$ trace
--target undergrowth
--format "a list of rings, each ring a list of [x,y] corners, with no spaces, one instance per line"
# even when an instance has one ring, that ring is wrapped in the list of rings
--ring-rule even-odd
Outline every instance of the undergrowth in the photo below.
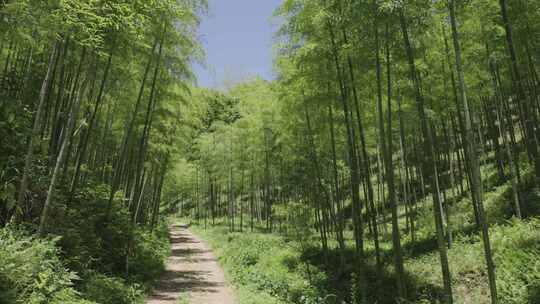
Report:
[[[312,230],[309,237],[299,238],[285,234],[245,233],[230,233],[227,227],[221,226],[210,227],[206,230],[195,225],[194,230],[211,244],[233,284],[238,288],[241,304],[308,303],[361,303],[362,296],[367,296],[369,303],[395,303],[396,290],[387,286],[395,286],[390,238],[384,235],[384,230],[380,230],[383,268],[378,276],[375,271],[371,236],[366,234],[365,248],[369,258],[364,269],[355,268],[354,242],[350,233],[346,233],[347,245],[345,252],[340,252],[334,242],[330,242],[331,247],[327,253],[322,252],[317,234]],[[521,206],[527,218],[523,220],[514,219],[511,201],[511,188],[508,182],[497,182],[488,171],[489,182],[484,203],[490,227],[490,237],[496,269],[499,303],[512,304],[540,304],[540,246],[539,191],[525,174],[523,183],[520,187],[522,198]],[[490,304],[483,245],[480,235],[474,224],[473,208],[469,198],[465,194],[450,206],[450,219],[453,230],[453,243],[448,252],[455,303],[464,304]],[[442,303],[442,279],[439,258],[436,245],[431,203],[428,199],[418,207],[416,239],[414,243],[405,231],[403,243],[408,297],[403,303]],[[359,288],[358,274],[363,272],[368,280],[365,290]],[[309,225],[304,225],[305,230],[310,230]]]
[[[57,304],[71,303],[76,304],[131,304],[144,303],[144,295],[164,269],[164,262],[170,251],[168,236],[167,223],[161,223],[152,231],[130,223],[129,213],[123,205],[115,200],[111,213],[114,220],[107,224],[102,224],[107,208],[108,188],[92,187],[80,192],[67,205],[65,196],[58,195],[53,212],[58,223],[49,229],[49,238],[37,238],[34,225],[21,226],[11,225],[0,229],[0,304],[44,304],[48,303]],[[129,259],[125,256],[129,251]]]
[[[276,235],[259,233],[228,233],[227,228],[218,226],[205,230],[201,227],[194,227],[195,232],[208,241],[223,266],[228,277],[237,288],[240,304],[276,304],[295,303],[308,304],[321,303],[323,292],[320,287],[326,279],[325,274],[302,260],[299,244]]]

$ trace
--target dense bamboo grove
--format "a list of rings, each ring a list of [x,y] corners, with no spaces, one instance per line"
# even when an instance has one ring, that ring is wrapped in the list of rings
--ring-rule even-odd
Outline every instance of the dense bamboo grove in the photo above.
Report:
[[[281,24],[275,39],[275,80],[255,78],[219,90],[198,88],[190,67],[204,56],[196,34],[200,16],[208,9],[204,0],[64,1],[3,0],[0,9],[0,303],[142,303],[145,291],[160,273],[169,251],[165,219],[170,213],[186,217],[218,245],[226,243],[224,263],[235,283],[252,288],[240,295],[256,294],[245,303],[540,303],[540,77],[540,0],[415,1],[313,0],[285,0],[274,14]],[[269,262],[260,267],[257,261],[265,257]]]
[[[189,93],[187,85],[193,82],[190,63],[200,59],[202,53],[195,35],[200,15],[206,8],[205,1],[0,1],[0,60],[2,67],[0,81],[0,138],[0,227],[28,227],[27,233],[39,235],[47,239],[55,235],[61,237],[59,243],[71,269],[85,276],[93,271],[124,278],[128,282],[144,283],[163,266],[141,264],[143,258],[149,264],[162,253],[141,250],[147,245],[149,251],[157,243],[149,243],[155,236],[151,233],[161,221],[160,204],[164,181],[175,146],[180,114],[179,106]],[[27,302],[22,288],[40,290],[36,287],[27,286],[2,271],[1,303]],[[65,299],[56,301],[54,293],[48,293],[48,298],[37,303],[75,303]],[[136,299],[121,299],[121,291],[112,291],[118,298],[110,303],[134,303]],[[109,304],[105,300],[89,291],[88,299]],[[5,234],[1,240],[7,251],[10,245]],[[50,290],[55,290],[53,283],[44,283]],[[30,259],[21,263],[29,265]]]
[[[3,6],[2,42],[3,67],[2,88],[2,116],[4,137],[3,185],[8,192],[1,216],[2,223],[39,220],[39,233],[46,233],[52,210],[51,201],[58,186],[62,183],[69,199],[78,194],[83,186],[89,182],[110,185],[109,209],[120,193],[128,203],[134,221],[154,224],[158,213],[160,190],[166,170],[178,117],[174,104],[178,104],[184,90],[181,85],[192,77],[187,67],[198,51],[190,27],[196,25],[196,3],[178,4],[174,2],[144,3],[81,3],[73,0],[58,5],[16,1]],[[34,179],[40,175],[49,176],[50,184],[43,207],[33,206],[30,201],[35,184]],[[8,191],[17,192],[16,200],[12,200]],[[18,187],[12,183],[14,178],[20,179]]]
[[[455,275],[449,256],[456,236],[475,235],[482,247],[481,273],[477,279],[485,282],[483,303],[511,303],[505,281],[499,288],[497,278],[514,269],[496,268],[490,234],[494,225],[514,217],[527,222],[537,215],[538,200],[531,198],[540,181],[539,134],[539,84],[538,71],[540,2],[534,1],[418,1],[286,0],[275,13],[283,22],[275,41],[277,80],[269,82],[258,79],[231,87],[223,93],[203,90],[194,93],[195,105],[188,106],[190,120],[183,132],[187,144],[168,184],[167,197],[178,211],[205,227],[225,222],[231,232],[247,232],[261,229],[298,239],[298,231],[307,226],[315,233],[323,271],[335,277],[353,281],[358,297],[345,296],[348,300],[365,303],[405,300],[419,301],[421,292],[411,281],[411,270],[406,268],[412,253],[424,244],[433,242],[438,261],[432,270],[440,278],[428,302],[457,303],[467,298],[461,286],[465,273]],[[507,185],[503,205],[485,207],[486,197],[500,185]],[[522,285],[537,286],[538,282],[525,280]],[[504,210],[504,215],[493,215],[496,208]],[[425,211],[431,212],[431,219],[426,222]],[[340,292],[339,278],[333,292]],[[537,303],[534,295],[528,303]]]

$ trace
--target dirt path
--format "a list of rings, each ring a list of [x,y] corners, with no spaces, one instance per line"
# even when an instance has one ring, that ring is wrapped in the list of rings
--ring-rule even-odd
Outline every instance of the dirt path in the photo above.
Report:
[[[198,304],[235,304],[236,300],[232,289],[225,280],[223,272],[211,250],[195,235],[190,232],[186,227],[177,225],[171,228],[171,238],[172,252],[168,262],[166,270],[162,277],[155,286],[154,290],[147,300],[146,304],[177,304],[181,303]],[[188,302],[183,298],[188,297]]]

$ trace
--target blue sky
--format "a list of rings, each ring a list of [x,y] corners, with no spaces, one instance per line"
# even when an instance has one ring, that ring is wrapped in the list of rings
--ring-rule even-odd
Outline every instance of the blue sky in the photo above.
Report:
[[[272,45],[274,34],[278,27],[276,19],[271,17],[274,11],[280,4],[282,0],[209,0],[209,12],[207,16],[203,16],[199,32],[200,38],[206,53],[206,68],[195,63],[194,68],[197,77],[199,86],[206,87],[222,87],[227,83],[234,83],[258,75],[266,79],[273,79],[272,64]]]

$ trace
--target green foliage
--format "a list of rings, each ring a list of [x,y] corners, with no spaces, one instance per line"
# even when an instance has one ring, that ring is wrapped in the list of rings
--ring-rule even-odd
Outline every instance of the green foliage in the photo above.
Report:
[[[141,303],[146,286],[158,277],[164,269],[164,262],[168,256],[170,249],[166,222],[160,222],[157,228],[153,231],[138,227],[134,229],[130,226],[128,210],[115,200],[111,213],[115,220],[105,227],[102,224],[107,208],[108,187],[91,185],[76,195],[67,208],[63,196],[58,196],[55,210],[57,223],[50,232],[63,237],[58,237],[53,240],[39,240],[22,231],[6,228],[0,231],[0,257],[4,262],[0,266],[0,299],[10,299],[7,303],[17,303],[27,301],[31,303],[77,303],[82,300],[74,288],[81,290],[83,298],[100,303]],[[107,273],[120,276],[125,274],[125,266],[126,249],[130,241],[135,242],[129,261],[130,276],[128,282],[114,276],[106,276],[101,273]],[[82,274],[82,282],[72,270]]]
[[[360,299],[359,292],[361,292],[359,289],[357,274],[353,272],[351,275],[351,285],[350,290],[351,296],[350,294],[351,304],[360,304]]]
[[[129,267],[132,280],[139,282],[151,282],[157,279],[160,274],[165,270],[165,262],[170,253],[170,245],[168,237],[168,227],[166,222],[161,222],[156,229],[158,231],[148,231],[144,229],[138,229],[135,231],[134,240],[135,245],[133,249],[133,255],[129,260]]]
[[[131,226],[129,211],[121,201],[114,199],[110,216],[115,219],[106,225],[102,225],[108,209],[108,195],[110,190],[106,187],[93,185],[85,189],[70,203],[71,207],[66,214],[73,221],[61,221],[55,228],[54,233],[64,236],[60,243],[65,251],[66,257],[73,269],[83,272],[87,269],[93,269],[106,273],[112,273],[118,275],[124,275],[127,250],[129,244],[133,244],[128,261],[130,280],[144,284],[154,281],[164,269],[164,263],[170,252],[167,223],[162,220],[152,232],[145,227]]]
[[[478,139],[486,210],[496,264],[500,303],[535,303],[540,301],[538,217],[540,210],[539,174],[527,165],[525,149],[537,144],[525,126],[528,119],[537,123],[540,0],[508,1],[508,17],[514,36],[512,47],[501,13],[501,0],[458,1],[457,14],[461,53],[449,46],[448,10],[446,1],[351,1],[285,0],[275,13],[281,21],[276,48],[276,80],[271,82],[256,78],[220,91],[192,88],[191,63],[203,58],[196,31],[200,13],[206,9],[206,0],[54,1],[17,0],[0,3],[0,139],[0,228],[13,221],[36,228],[46,196],[51,199],[51,225],[44,231],[59,238],[37,239],[11,227],[0,232],[0,303],[85,303],[82,297],[101,303],[141,303],[144,287],[158,276],[169,251],[165,224],[154,225],[162,210],[194,215],[197,221],[229,215],[230,231],[235,231],[238,215],[266,223],[265,232],[279,231],[283,236],[230,233],[218,228],[203,233],[211,241],[232,279],[238,286],[242,303],[331,303],[333,296],[322,298],[331,282],[355,304],[366,294],[381,302],[395,301],[395,290],[379,291],[394,285],[391,234],[387,232],[390,172],[405,189],[398,189],[399,219],[393,233],[401,230],[411,302],[434,303],[441,300],[440,277],[431,197],[423,195],[440,187],[448,217],[443,229],[452,229],[456,240],[448,252],[457,302],[486,302],[487,283],[482,242],[476,227],[472,202],[466,192],[450,199],[449,169],[454,167],[465,180],[466,159],[477,156],[460,145]],[[366,212],[365,219],[374,214],[374,222],[381,222],[381,269],[372,270],[372,233],[363,233],[367,269],[356,269],[358,247],[353,249],[351,228],[364,230],[351,219],[365,214],[351,203],[354,153],[362,151],[362,187],[369,180],[381,187],[372,202],[377,212]],[[389,101],[378,113],[388,114],[387,132],[404,150],[386,157],[385,162],[395,157],[405,168],[383,173],[380,158],[382,138],[377,136],[375,95]],[[503,154],[492,151],[501,137],[512,137],[512,148],[521,169],[520,199],[525,222],[513,220],[512,187],[504,175],[513,172]],[[424,163],[420,124],[431,127],[435,148],[435,163]],[[462,109],[465,99],[457,97],[455,57],[463,59],[465,84],[471,110]],[[70,142],[58,185],[50,181],[60,142]],[[471,112],[476,138],[464,138],[460,115]],[[502,122],[488,107],[503,104],[509,127],[500,134]],[[433,165],[439,182],[426,187],[418,175],[428,173]],[[402,199],[406,190],[415,209],[413,217],[406,217]],[[345,241],[337,247],[334,233],[343,218]],[[416,220],[416,241],[402,228],[412,219]],[[372,290],[360,290],[364,274],[373,275]],[[418,87],[411,87],[409,65],[417,70]],[[78,126],[73,134],[66,134],[66,119]],[[429,121],[420,121],[416,105],[421,105]],[[103,104],[95,99],[103,78]],[[20,187],[20,175],[29,176],[30,185]],[[408,33],[412,46],[403,45],[402,31]],[[81,102],[81,111],[70,116],[72,106]],[[50,83],[42,83],[49,68],[53,68]],[[516,48],[518,58],[509,60],[507,52]],[[389,107],[399,99],[399,112]],[[16,200],[19,187],[23,189],[19,205]],[[525,87],[525,92],[516,92],[516,85]],[[497,161],[505,167],[499,173]]]
[[[180,298],[176,304],[189,304],[189,300],[187,294],[184,294],[180,296]]]
[[[21,225],[29,232],[19,232],[7,227],[0,235],[0,303],[85,303],[82,297],[101,303],[141,303],[145,291],[163,270],[169,248],[166,224],[160,218],[161,189],[171,154],[177,149],[174,142],[179,123],[180,101],[189,95],[188,85],[192,82],[191,62],[203,58],[196,34],[200,14],[208,7],[205,0],[186,1],[166,0],[155,1],[137,0],[88,1],[82,0],[42,1],[19,0],[0,2],[0,101],[0,139],[0,227]],[[116,174],[129,181],[130,189],[123,189],[126,185],[117,179]],[[42,239],[30,237],[39,224],[38,233]],[[139,184],[145,171],[147,184]]]
[[[61,260],[59,248],[55,245],[59,239],[36,239],[23,230],[7,227],[0,230],[0,276],[0,303],[21,303],[42,304],[51,303],[58,304],[62,303],[85,304],[93,303],[82,299],[73,287],[79,277],[68,269]]]
[[[540,285],[540,249],[539,220],[535,219],[528,222],[514,220],[503,225],[494,226],[490,229],[492,242],[494,250],[494,257],[497,268],[497,285],[501,303],[537,303],[540,299],[538,295],[538,289]],[[456,240],[453,247],[448,251],[456,292],[456,302],[461,303],[470,300],[478,302],[485,301],[485,292],[487,285],[483,260],[484,260],[482,244],[479,236],[459,236]],[[416,286],[417,297],[435,301],[436,295],[430,294],[428,284],[440,284],[438,257],[434,252],[430,254],[406,261],[406,267],[417,282],[424,282]]]
[[[495,249],[495,260],[498,266],[497,278],[499,283],[498,288],[499,292],[504,303],[538,303],[540,300],[540,236],[537,232],[540,227],[540,220],[536,219],[524,223],[516,220],[508,223],[508,226],[499,226],[492,230],[493,245]]]
[[[311,266],[309,278],[306,269],[306,265],[300,259],[299,245],[293,241],[286,241],[282,237],[257,233],[242,234],[237,232],[228,234],[224,228],[216,228],[206,231],[199,227],[195,227],[196,231],[202,235],[211,245],[234,285],[238,287],[241,304],[257,303],[262,304],[285,303],[297,303],[301,304],[316,303],[320,296],[318,292],[314,287],[315,281],[323,279],[324,275]]]
[[[85,282],[82,288],[83,295],[87,298],[101,304],[140,304],[144,303],[144,295],[143,291],[139,285],[135,283],[131,284],[127,284],[123,279],[105,276],[104,274],[92,273],[85,276]]]

